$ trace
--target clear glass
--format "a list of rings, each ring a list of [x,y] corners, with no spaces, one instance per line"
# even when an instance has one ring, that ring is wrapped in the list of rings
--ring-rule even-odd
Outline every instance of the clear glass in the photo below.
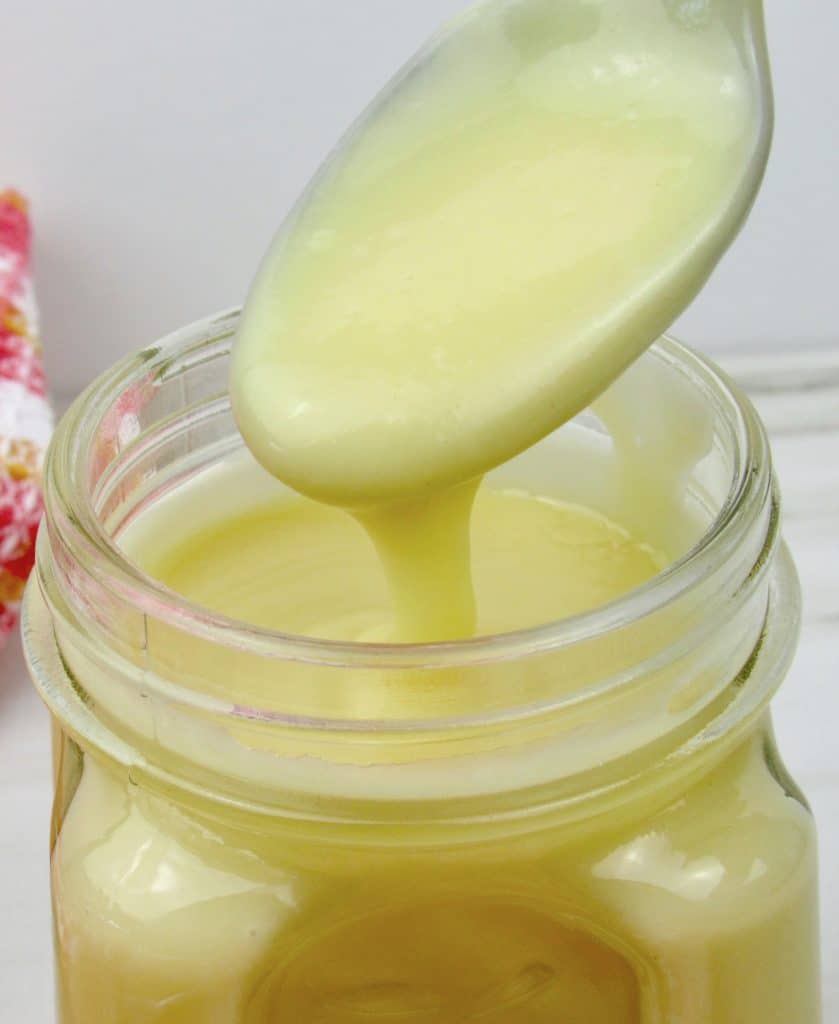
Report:
[[[54,717],[55,785],[51,860],[61,1024],[227,1024],[392,1022],[520,1024],[816,1024],[820,1020],[815,838],[811,815],[774,748],[768,704],[788,667],[798,635],[799,599],[794,570],[779,537],[779,505],[765,433],[749,402],[719,371],[672,340],[663,339],[642,364],[707,412],[713,442],[690,476],[689,497],[698,530],[685,535],[683,557],[648,584],[593,613],[515,633],[445,644],[401,645],[326,642],[259,630],[190,605],[139,571],[121,551],[118,537],[134,519],[241,448],[226,396],[227,363],[237,315],[225,314],[185,329],[114,368],[78,399],[57,430],[45,474],[47,514],[25,610],[25,645],[33,679]],[[550,474],[565,495],[609,510],[612,453],[596,417],[588,413],[500,472]],[[371,720],[350,698],[357,683],[407,675],[416,681],[417,700]],[[233,672],[249,700],[230,703],[225,683]],[[583,440],[588,469],[573,461]]]

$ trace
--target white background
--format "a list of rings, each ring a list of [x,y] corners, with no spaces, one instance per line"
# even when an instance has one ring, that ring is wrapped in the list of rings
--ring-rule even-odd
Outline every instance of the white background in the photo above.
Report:
[[[32,196],[38,236],[38,280],[49,374],[56,391],[74,391],[117,357],[196,317],[238,303],[275,227],[340,132],[440,20],[465,7],[465,0],[148,0],[139,3],[80,0],[0,0],[0,181],[15,182]],[[684,339],[704,349],[825,345],[835,338],[837,279],[834,249],[839,212],[839,147],[835,144],[839,99],[839,7],[832,0],[766,0],[778,109],[775,151],[763,193],[746,231],[677,330]]]

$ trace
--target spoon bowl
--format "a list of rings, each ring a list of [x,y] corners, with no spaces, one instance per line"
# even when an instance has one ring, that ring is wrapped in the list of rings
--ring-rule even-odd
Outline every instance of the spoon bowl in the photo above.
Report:
[[[759,188],[771,143],[772,97],[759,0],[490,0],[465,12],[433,39],[381,94],[333,153],[292,212],[269,250],[247,302],[234,352],[232,395],[237,422],[250,448],[270,472],[304,494],[350,507],[375,506],[467,481],[522,451],[583,409],[656,339],[691,302],[741,227]]]

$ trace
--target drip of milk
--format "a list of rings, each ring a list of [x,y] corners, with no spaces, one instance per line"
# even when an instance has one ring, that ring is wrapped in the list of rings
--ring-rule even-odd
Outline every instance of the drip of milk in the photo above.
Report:
[[[308,496],[348,508],[361,520],[375,543],[393,586],[397,640],[443,640],[470,634],[475,622],[467,556],[470,497],[483,473],[528,447],[591,403],[689,304],[734,236],[755,196],[767,155],[771,115],[758,6],[746,0],[680,3],[675,0],[493,0],[467,12],[435,40],[378,99],[316,178],[273,243],[248,298],[234,352],[232,395],[237,422],[251,451],[273,475]]]

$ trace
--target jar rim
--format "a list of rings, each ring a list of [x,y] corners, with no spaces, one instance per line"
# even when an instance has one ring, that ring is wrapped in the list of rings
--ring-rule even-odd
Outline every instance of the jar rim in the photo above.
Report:
[[[766,431],[746,395],[726,374],[708,360],[666,334],[651,347],[657,357],[691,375],[714,404],[733,441],[733,471],[728,492],[715,517],[691,549],[644,584],[602,606],[565,618],[517,630],[452,641],[397,643],[327,640],[254,626],[190,602],[144,572],[122,550],[96,512],[88,482],[91,450],[97,427],[131,382],[161,375],[185,350],[213,339],[222,341],[234,335],[239,313],[238,308],[196,321],[113,366],[77,398],[59,425],[48,453],[45,469],[45,500],[48,530],[75,562],[78,570],[139,611],[171,627],[213,643],[246,650],[256,656],[340,668],[448,668],[507,661],[566,648],[628,626],[655,613],[704,582],[736,550],[765,504],[773,482]]]

